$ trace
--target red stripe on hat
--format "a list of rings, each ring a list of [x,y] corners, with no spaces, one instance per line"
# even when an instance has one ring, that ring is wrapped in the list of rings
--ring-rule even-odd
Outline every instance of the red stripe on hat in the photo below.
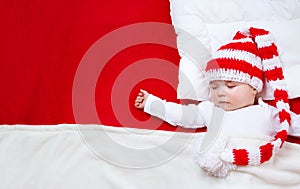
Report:
[[[219,48],[219,50],[229,49],[236,50],[246,51],[255,55],[259,57],[260,57],[260,54],[255,43],[253,42],[231,42],[233,43],[229,43]]]
[[[281,80],[284,79],[283,72],[282,68],[275,67],[274,69],[270,70],[266,70],[265,72],[265,76],[268,82],[269,81],[275,81],[279,79]]]
[[[289,103],[288,94],[286,90],[278,89],[277,88],[274,92],[274,100],[271,102],[273,102],[273,106],[277,106],[276,105],[278,101],[283,101],[283,102],[288,104]]]
[[[263,74],[262,75],[262,70],[245,61],[241,60],[231,59],[220,58],[211,60],[207,63],[206,70],[207,71],[216,69],[235,70],[251,75],[250,76],[250,78],[255,77],[260,78],[258,79],[262,80]]]
[[[278,132],[275,137],[275,140],[280,139],[281,139],[282,143],[283,144],[283,142],[287,139],[288,135],[287,131],[285,130],[281,130],[283,131]],[[280,146],[281,148],[282,146],[282,145]]]
[[[272,44],[272,45],[264,47],[261,47],[259,50],[261,54],[260,57],[263,59],[261,60],[270,59],[274,57],[274,56],[278,56],[277,46],[273,43]]]
[[[235,40],[242,39],[243,38],[247,38],[247,36],[245,35],[239,31],[238,31],[234,37],[232,38]]]
[[[260,146],[261,159],[261,163],[265,163],[264,162],[269,160],[272,156],[273,146],[271,143],[267,143],[266,145]]]
[[[280,123],[284,122],[286,120],[289,124],[289,126],[291,121],[291,117],[290,113],[289,113],[283,109],[279,112],[279,115]]]
[[[234,161],[233,163],[237,165],[248,165],[249,158],[248,157],[248,151],[244,149],[233,149]]]
[[[254,37],[262,35],[266,35],[269,34],[269,31],[267,31],[263,29],[258,28],[250,27],[249,31],[252,36]]]
[[[281,100],[282,100],[286,103],[288,103],[288,92],[285,90],[280,89],[276,89],[274,92],[274,98],[278,100],[278,101]]]
[[[284,103],[289,104],[289,99],[277,99],[275,98],[274,100],[270,101],[270,105],[272,105],[276,107],[277,107],[276,104],[280,101],[282,101]],[[268,101],[268,103],[269,103],[269,102]],[[287,104],[287,106],[288,106],[288,105]]]
[[[284,106],[284,105],[276,103],[276,108],[278,108],[280,112],[278,114],[279,120],[280,118],[281,131],[276,133],[276,135],[273,141],[277,140],[279,143],[281,139],[280,148],[282,145],[286,139],[288,134],[284,121],[287,121],[290,126],[291,116],[289,112],[283,109],[279,106]],[[267,161],[272,157],[274,148],[278,143],[274,143],[274,145],[270,142],[266,144],[259,147],[260,153],[254,152],[255,153],[250,155],[255,157],[260,156],[260,163]],[[275,44],[273,42],[272,45],[265,47],[259,49],[260,56],[263,60],[262,62],[263,68],[266,64],[265,60],[268,59],[275,57],[273,56],[278,56],[278,52]],[[257,165],[256,161],[246,163],[246,159],[248,159],[248,153],[246,149],[241,150],[233,149],[232,154],[234,155],[234,159],[233,163],[240,165],[246,165],[250,163],[252,165]],[[284,82],[284,78],[282,69],[281,65],[270,70],[263,70],[267,81],[283,80],[279,82]],[[261,36],[263,35],[268,35],[270,32],[263,29],[251,28],[249,30],[251,37],[255,42],[258,35],[263,37],[257,41],[261,41],[261,44],[258,44],[260,47],[270,40],[268,36]],[[274,83],[270,83],[272,88],[274,92],[275,101],[277,102],[281,100],[285,103],[288,103],[288,93],[284,90],[278,89]],[[288,110],[290,108],[287,106]],[[263,38],[266,37],[266,40]]]

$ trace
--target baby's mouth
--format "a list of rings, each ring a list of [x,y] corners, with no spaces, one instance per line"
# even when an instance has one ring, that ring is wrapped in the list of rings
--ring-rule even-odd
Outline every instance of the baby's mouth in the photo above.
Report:
[[[229,104],[229,102],[225,101],[219,101],[219,104]]]

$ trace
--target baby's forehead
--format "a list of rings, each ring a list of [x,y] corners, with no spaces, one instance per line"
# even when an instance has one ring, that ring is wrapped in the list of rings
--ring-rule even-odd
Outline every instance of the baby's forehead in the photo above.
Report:
[[[234,81],[220,80],[213,80],[212,82],[211,80],[209,84],[242,84],[239,82]]]

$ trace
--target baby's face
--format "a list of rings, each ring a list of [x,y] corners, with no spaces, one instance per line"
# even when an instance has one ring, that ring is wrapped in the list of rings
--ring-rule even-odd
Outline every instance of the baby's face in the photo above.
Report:
[[[254,88],[247,84],[243,83],[228,81],[211,81],[209,85],[210,87],[210,92],[211,98],[215,105],[225,110],[226,111],[230,111],[249,106],[254,104],[257,92]]]

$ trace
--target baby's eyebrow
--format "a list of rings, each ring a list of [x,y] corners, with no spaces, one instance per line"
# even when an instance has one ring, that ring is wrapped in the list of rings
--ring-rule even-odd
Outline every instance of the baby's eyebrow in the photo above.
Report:
[[[238,82],[232,81],[225,81],[225,84],[240,84]]]
[[[210,81],[209,85],[219,85],[217,83],[211,82]]]

